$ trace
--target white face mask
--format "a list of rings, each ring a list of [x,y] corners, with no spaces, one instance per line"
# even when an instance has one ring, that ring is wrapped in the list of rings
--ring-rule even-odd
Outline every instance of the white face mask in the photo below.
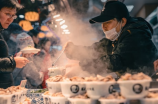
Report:
[[[116,29],[117,25],[116,27],[108,31],[104,31],[103,29],[103,31],[107,39],[112,40],[110,41],[114,41],[119,37],[121,30],[121,25],[120,28],[120,32],[117,33]],[[121,20],[121,24],[122,26],[122,22]]]

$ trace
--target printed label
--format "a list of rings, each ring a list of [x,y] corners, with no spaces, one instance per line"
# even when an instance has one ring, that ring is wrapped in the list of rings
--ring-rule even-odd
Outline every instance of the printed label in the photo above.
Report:
[[[114,88],[112,84],[109,88],[109,92],[110,94],[114,92],[113,91]]]
[[[143,86],[140,84],[136,84],[133,86],[133,90],[136,94],[140,94],[143,90]]]
[[[16,104],[17,98],[16,94],[15,96],[14,94],[11,99],[12,104]]]
[[[77,85],[72,85],[70,88],[71,92],[74,93],[78,93],[79,91],[79,86]]]

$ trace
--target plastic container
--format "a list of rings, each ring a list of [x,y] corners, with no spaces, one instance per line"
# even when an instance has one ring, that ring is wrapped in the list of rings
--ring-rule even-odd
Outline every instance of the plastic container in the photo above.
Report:
[[[158,104],[158,98],[145,98],[142,100],[142,104]]]
[[[99,99],[100,103],[101,104],[126,104],[127,100],[125,99]]]
[[[68,99],[70,102],[70,104],[92,104],[92,100],[90,99],[86,99],[74,98],[68,98]]]
[[[50,67],[52,68],[48,68],[49,72],[49,76],[52,76],[53,77],[57,75],[65,75],[66,71],[66,68],[64,67]]]
[[[112,93],[113,91],[113,85],[117,82],[85,82],[86,86],[87,93],[90,98],[93,99],[99,99],[101,97],[106,96]]]
[[[126,81],[118,81],[118,85],[119,83],[120,89],[122,91],[120,91],[122,95],[123,96],[127,99],[140,99],[144,97],[148,94],[151,80],[130,80]]]
[[[61,86],[59,82],[54,82],[46,81],[47,87],[49,92],[53,94],[53,93],[60,92],[61,92]]]
[[[44,104],[53,104],[51,102],[50,95],[46,95],[42,94],[43,98]]]
[[[86,91],[86,87],[85,83],[81,82],[60,82],[61,86],[61,90],[63,95],[68,98],[72,96],[74,96],[80,94],[84,94]]]
[[[50,104],[69,104],[69,102],[67,98],[65,97],[56,97],[50,96],[51,102]]]

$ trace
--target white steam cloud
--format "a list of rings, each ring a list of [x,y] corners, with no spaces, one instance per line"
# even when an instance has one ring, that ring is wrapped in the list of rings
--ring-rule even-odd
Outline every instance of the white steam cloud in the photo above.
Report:
[[[73,45],[86,46],[90,46],[94,43],[100,40],[100,39],[104,37],[102,36],[103,32],[97,31],[95,27],[94,29],[91,24],[87,21],[88,22],[84,22],[81,17],[77,14],[73,13],[74,14],[60,14],[60,17],[56,17],[57,21],[58,19],[58,18],[62,20],[60,21],[59,22],[59,26],[63,20],[65,22],[61,25],[64,26],[60,28],[57,33],[61,40],[62,46],[63,46],[69,41],[73,42],[75,44]],[[56,65],[57,66],[65,66],[67,64],[73,64],[73,67],[68,67],[66,76],[67,74],[70,77],[75,76],[79,76],[83,77],[88,76],[93,76],[95,75],[91,73],[91,74],[87,71],[83,71],[80,67],[78,63],[80,62],[76,60],[71,60],[66,57],[64,53],[57,62]],[[89,56],[87,52],[83,50],[77,50],[75,51],[80,51],[84,54],[84,58],[88,58],[90,59],[96,57],[94,56]],[[103,72],[104,73],[97,73],[104,75],[104,76],[107,75],[106,68],[105,68]],[[55,61],[55,59],[59,56],[60,52],[55,55],[52,60]],[[63,30],[64,31],[71,33],[69,34],[61,34]],[[95,73],[97,69],[94,68],[92,64],[92,69],[87,69],[90,70],[95,70]],[[99,25],[101,25],[100,23]],[[98,56],[97,54],[96,56]],[[65,29],[62,29],[63,28]]]

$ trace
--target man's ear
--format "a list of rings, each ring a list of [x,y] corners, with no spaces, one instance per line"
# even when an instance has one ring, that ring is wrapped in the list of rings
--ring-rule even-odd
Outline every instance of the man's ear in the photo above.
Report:
[[[122,27],[124,27],[126,25],[127,21],[127,19],[126,18],[122,18]]]
[[[1,12],[0,14],[0,24],[1,22]]]

